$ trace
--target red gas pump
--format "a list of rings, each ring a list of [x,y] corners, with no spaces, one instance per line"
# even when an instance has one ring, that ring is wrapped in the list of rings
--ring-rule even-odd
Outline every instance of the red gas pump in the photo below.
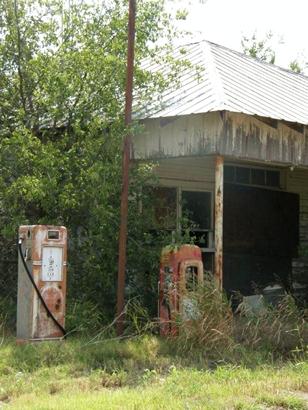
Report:
[[[203,267],[201,250],[198,246],[192,245],[184,245],[175,248],[171,246],[165,247],[162,251],[160,265],[159,298],[159,310],[160,334],[164,336],[177,334],[176,317],[181,312],[185,317],[185,308],[189,303],[189,292],[196,290],[197,285],[203,282]]]

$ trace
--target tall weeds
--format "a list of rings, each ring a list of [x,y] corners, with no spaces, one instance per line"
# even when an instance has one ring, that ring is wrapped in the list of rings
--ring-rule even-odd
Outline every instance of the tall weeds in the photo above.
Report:
[[[268,306],[257,315],[248,315],[243,312],[235,318],[236,324],[235,328],[236,332],[235,336],[241,344],[255,348],[264,348],[274,353],[286,354],[293,353],[307,354],[308,332],[308,325],[305,316],[304,311],[299,310],[292,296],[287,293],[281,300],[277,306]]]
[[[295,354],[306,355],[308,351],[307,347],[308,339],[308,327],[304,312],[299,310],[292,296],[287,294],[276,307],[266,306],[257,316],[239,309],[237,312],[232,312],[231,306],[224,294],[216,287],[213,278],[207,277],[203,285],[188,295],[189,303],[182,303],[181,312],[176,319],[178,330],[177,345],[180,350],[188,352],[197,349],[201,349],[212,356],[221,357],[227,357],[232,356],[232,352],[239,351],[242,347],[254,350],[266,351],[272,354],[285,355]]]
[[[186,296],[189,300],[188,304],[183,303],[182,310],[177,318],[178,332],[177,344],[185,351],[197,349],[205,350],[214,354],[219,354],[233,349],[235,345],[233,334],[233,330],[234,324],[232,311],[229,303],[226,298],[217,288],[214,281],[211,277],[207,277],[203,285],[198,287],[197,291],[191,292]]]

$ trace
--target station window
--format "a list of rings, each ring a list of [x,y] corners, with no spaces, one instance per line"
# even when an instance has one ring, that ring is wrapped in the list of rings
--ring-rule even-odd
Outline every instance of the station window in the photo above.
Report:
[[[271,170],[260,168],[247,167],[239,166],[228,165],[224,167],[224,177],[226,183],[234,183],[239,184],[259,186],[275,188],[281,188],[280,179],[280,170]]]
[[[202,191],[182,191],[182,216],[187,216],[196,226],[198,230],[206,230],[211,229],[211,193]]]
[[[166,229],[175,229],[177,221],[176,222],[177,208],[177,188],[161,187],[156,187],[153,192],[154,196],[155,204],[155,218],[158,225],[159,226]]]

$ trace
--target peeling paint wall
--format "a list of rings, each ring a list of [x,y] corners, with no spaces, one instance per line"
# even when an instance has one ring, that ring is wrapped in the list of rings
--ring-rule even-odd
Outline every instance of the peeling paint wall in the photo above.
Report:
[[[248,159],[254,159],[260,161],[268,161],[279,164],[283,163],[308,166],[308,133],[307,129],[303,132],[299,132],[282,122],[273,120],[273,126],[267,124],[261,119],[243,114],[225,113],[224,118],[224,129],[217,142],[217,150],[224,155]]]
[[[210,191],[214,192],[215,178],[215,162],[214,157],[204,157],[194,158],[190,157],[186,158],[176,158],[164,159],[157,161],[156,166],[154,169],[155,174],[159,177],[160,184],[164,186],[176,187],[180,187],[183,189],[196,189]]]
[[[135,159],[150,159],[167,158],[189,156],[199,156],[213,153],[216,149],[215,145],[217,139],[221,134],[223,130],[223,124],[221,114],[216,112],[215,113],[199,114],[187,116],[163,118],[147,120],[144,124],[144,132],[134,137],[133,142],[133,154]]]
[[[272,162],[276,164],[288,164],[308,166],[308,128],[301,132],[281,121],[268,120],[271,125],[261,119],[243,114],[224,112],[212,112],[210,113],[148,120],[144,121],[144,132],[134,137],[133,148],[134,159],[151,159],[190,156],[200,156],[212,154],[217,154],[234,158],[264,162]]]

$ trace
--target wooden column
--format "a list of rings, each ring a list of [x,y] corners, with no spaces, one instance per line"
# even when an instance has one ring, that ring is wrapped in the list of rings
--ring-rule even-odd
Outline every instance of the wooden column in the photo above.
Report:
[[[218,287],[222,290],[223,278],[223,202],[224,164],[224,158],[221,156],[216,156],[215,181],[215,278],[217,282]]]

